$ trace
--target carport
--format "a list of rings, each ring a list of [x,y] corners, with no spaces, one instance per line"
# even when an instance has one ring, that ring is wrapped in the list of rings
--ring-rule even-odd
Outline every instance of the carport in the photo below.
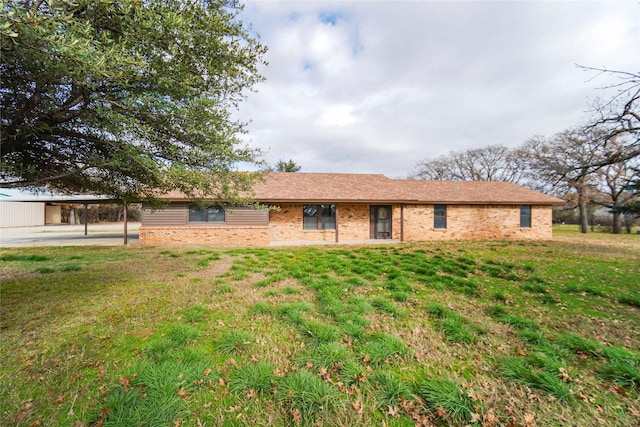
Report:
[[[52,193],[36,193],[20,192],[8,198],[1,199],[4,201],[30,203],[45,203],[68,204],[79,204],[84,206],[84,235],[88,236],[89,231],[88,216],[88,209],[89,205],[100,204],[113,204],[122,205],[124,210],[123,215],[123,244],[128,245],[128,217],[127,213],[128,205],[127,201],[112,198],[107,196],[74,194],[72,195],[63,195]]]

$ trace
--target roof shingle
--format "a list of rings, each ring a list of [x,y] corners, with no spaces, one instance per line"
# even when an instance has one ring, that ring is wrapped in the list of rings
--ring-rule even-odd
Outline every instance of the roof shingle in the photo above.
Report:
[[[347,202],[358,203],[400,203],[433,204],[537,204],[548,205],[565,203],[563,200],[511,183],[495,181],[436,181],[391,179],[381,174],[300,173],[275,172],[264,175],[264,181],[255,183],[251,197],[261,203],[343,203]],[[177,200],[186,198],[174,192],[161,198]]]

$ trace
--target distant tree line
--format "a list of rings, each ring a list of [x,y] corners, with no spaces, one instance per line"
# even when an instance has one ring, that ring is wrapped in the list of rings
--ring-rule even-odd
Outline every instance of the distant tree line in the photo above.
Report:
[[[124,221],[124,206],[116,204],[101,204],[99,205],[91,205],[87,210],[87,217],[88,223],[119,222]],[[74,204],[61,208],[61,222],[69,224],[85,224],[85,209]],[[141,204],[131,204],[127,206],[127,221],[139,222],[141,219]]]
[[[451,152],[440,157],[420,161],[409,177],[416,179],[508,181],[516,183],[566,199],[568,208],[578,209],[581,232],[588,232],[588,206],[593,203],[608,207],[613,216],[612,233],[621,233],[623,218],[640,217],[640,90],[640,74],[582,67],[588,70],[609,74],[619,79],[615,85],[616,95],[608,101],[595,101],[595,115],[587,124],[562,131],[549,137],[539,136],[532,137],[520,147],[511,148],[501,145],[493,145],[483,148]]]

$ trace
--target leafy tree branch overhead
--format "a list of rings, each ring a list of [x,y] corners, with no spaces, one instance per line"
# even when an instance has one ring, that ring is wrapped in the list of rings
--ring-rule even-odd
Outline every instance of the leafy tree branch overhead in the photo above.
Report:
[[[232,188],[241,189],[250,184],[247,175],[235,173],[238,162],[256,162],[260,153],[240,143],[239,135],[245,131],[244,124],[233,119],[231,113],[255,84],[263,79],[258,70],[266,49],[239,18],[243,7],[234,0],[202,1],[163,0],[150,2],[139,0],[56,0],[50,1],[7,1],[1,9],[1,87],[2,127],[0,177],[1,185],[10,187],[43,186],[64,191],[88,191],[128,199],[152,198],[156,190],[178,189],[193,195],[223,190],[225,198],[234,198]]]

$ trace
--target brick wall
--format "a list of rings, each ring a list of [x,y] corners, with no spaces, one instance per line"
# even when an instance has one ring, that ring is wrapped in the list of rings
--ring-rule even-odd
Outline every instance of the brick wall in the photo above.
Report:
[[[366,240],[370,238],[370,206],[361,204],[339,204],[338,209],[339,240]]]
[[[335,230],[303,230],[303,204],[284,204],[278,205],[279,209],[270,211],[269,219],[270,227],[270,237],[272,242],[285,241],[335,241]]]
[[[144,226],[139,229],[139,245],[146,245],[186,244],[205,245],[250,246],[266,246],[270,244],[268,226],[235,226],[231,227],[223,226],[162,226],[152,227]]]
[[[404,231],[404,241],[446,240],[468,240],[475,239],[482,240],[505,239],[538,239],[543,240],[552,238],[552,215],[550,206],[532,206],[531,228],[520,228],[520,205],[447,205],[447,229],[433,229],[433,205],[406,205],[404,215],[405,222]]]
[[[552,218],[550,206],[532,206],[532,228],[520,228],[520,205],[447,205],[447,229],[433,229],[433,205],[405,205],[403,215],[401,205],[392,205],[392,239],[400,240],[403,227],[405,241],[453,240],[534,239],[552,239]],[[269,226],[144,226],[140,228],[139,241],[141,245],[174,244],[230,245],[249,246],[266,246],[271,242],[294,241],[335,241],[335,230],[303,230],[303,204],[281,204],[278,211],[269,211]],[[370,204],[339,204],[338,211],[339,242],[345,242],[351,240],[368,240],[370,235]],[[404,215],[404,228],[401,224]]]

